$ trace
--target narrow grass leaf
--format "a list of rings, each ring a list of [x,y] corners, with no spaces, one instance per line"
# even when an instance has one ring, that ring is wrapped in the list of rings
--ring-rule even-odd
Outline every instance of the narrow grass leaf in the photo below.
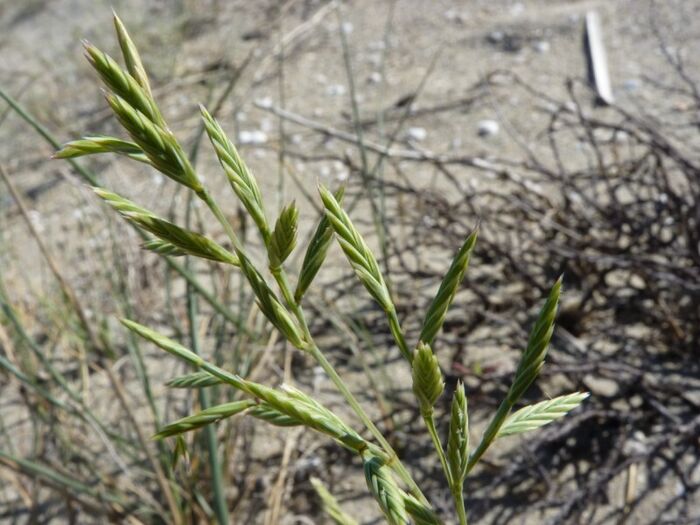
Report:
[[[175,469],[181,460],[185,462],[185,463],[189,463],[189,453],[187,447],[186,441],[182,435],[177,435],[175,439],[175,445],[174,445],[170,464],[172,469]]]
[[[558,397],[525,407],[511,414],[500,429],[498,437],[502,437],[530,431],[546,425],[564,416],[569,412],[579,406],[590,394],[580,392]]]
[[[357,525],[356,521],[342,510],[339,504],[335,498],[326,488],[321,481],[321,480],[315,477],[311,477],[310,481],[316,492],[320,498],[325,512],[336,525]]]
[[[424,320],[420,337],[421,341],[431,344],[436,336],[443,324],[449,308],[463,279],[469,263],[470,257],[476,242],[478,232],[474,231],[468,237],[454,258],[451,265],[442,282],[435,297],[432,302],[428,310]]]

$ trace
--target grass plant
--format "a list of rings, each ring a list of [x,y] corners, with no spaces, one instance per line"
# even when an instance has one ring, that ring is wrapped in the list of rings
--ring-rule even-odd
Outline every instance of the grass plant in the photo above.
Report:
[[[153,96],[146,72],[136,47],[116,14],[115,25],[125,67],[90,43],[85,44],[86,57],[105,85],[107,103],[129,138],[89,136],[66,144],[54,156],[65,159],[110,152],[147,164],[186,189],[206,206],[227,234],[230,249],[201,234],[164,219],[123,197],[93,184],[95,193],[143,233],[147,250],[173,257],[184,254],[235,267],[249,284],[261,313],[290,345],[312,357],[325,372],[368,432],[354,427],[307,393],[287,385],[273,387],[248,379],[238,371],[230,371],[202,357],[196,347],[192,349],[133,320],[122,319],[123,326],[190,365],[195,372],[172,379],[170,387],[204,389],[216,384],[233,388],[240,396],[234,401],[214,405],[162,427],[154,437],[164,439],[207,426],[237,415],[245,415],[281,427],[302,426],[324,435],[357,456],[363,467],[367,487],[388,524],[434,524],[443,522],[403,462],[317,344],[311,332],[303,305],[305,295],[322,265],[335,238],[360,282],[386,315],[387,326],[412,376],[415,398],[454,501],[455,512],[460,524],[467,524],[464,480],[494,442],[507,436],[533,430],[554,421],[579,405],[587,394],[575,393],[513,411],[525,392],[536,379],[544,363],[552,333],[561,290],[561,278],[553,286],[537,318],[507,394],[475,447],[470,446],[467,401],[463,385],[459,383],[452,396],[447,442],[443,443],[436,426],[436,404],[445,391],[443,374],[432,346],[440,333],[445,317],[462,281],[477,241],[477,231],[471,233],[457,252],[425,316],[419,340],[409,341],[402,327],[394,298],[375,256],[342,205],[343,189],[334,193],[321,185],[318,192],[325,211],[306,250],[296,284],[284,264],[296,247],[299,211],[293,201],[284,207],[274,221],[270,221],[265,198],[255,178],[218,121],[202,106],[201,113],[204,128],[229,184],[257,230],[267,254],[266,261],[255,260],[196,171],[190,158],[167,124]],[[314,482],[332,518],[338,523],[351,523],[325,488]],[[218,509],[219,520],[224,519],[226,509]]]

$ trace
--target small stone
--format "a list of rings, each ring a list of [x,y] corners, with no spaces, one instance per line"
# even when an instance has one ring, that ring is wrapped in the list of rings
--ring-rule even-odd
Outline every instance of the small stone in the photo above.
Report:
[[[379,71],[374,71],[369,75],[368,79],[368,83],[373,84],[379,84],[382,80],[382,75]]]
[[[627,456],[642,456],[646,454],[648,450],[647,437],[642,431],[635,431],[630,438],[625,441],[623,445],[623,453]]]
[[[605,378],[593,376],[592,374],[589,374],[584,377],[584,382],[588,387],[592,393],[593,396],[600,397],[615,397],[619,391],[619,386],[617,382],[613,380]]]
[[[535,51],[541,54],[547,53],[550,49],[550,43],[547,41],[538,41],[533,46]]]
[[[328,87],[326,91],[327,95],[332,96],[341,96],[345,94],[346,93],[346,89],[344,85],[340,84],[333,84],[329,86]]]
[[[260,123],[260,129],[264,132],[271,132],[275,126],[272,121],[268,118],[264,118]]]
[[[261,130],[242,130],[239,135],[239,142],[242,144],[263,144],[267,142],[268,138],[267,134]]]
[[[494,120],[483,120],[478,123],[477,131],[479,136],[484,137],[494,136],[498,134],[500,129],[499,123]]]
[[[412,127],[407,130],[407,137],[411,140],[417,141],[419,142],[425,140],[427,137],[427,132],[425,128],[419,127]]]
[[[490,43],[495,44],[497,44],[503,41],[505,37],[504,33],[501,31],[493,31],[488,35],[487,39]]]
[[[444,16],[448,21],[458,23],[463,23],[467,20],[467,15],[463,12],[461,12],[455,9],[450,9],[444,12]]]
[[[273,104],[272,98],[270,97],[264,97],[257,100],[257,105],[263,108],[271,108]]]
[[[641,84],[639,80],[637,79],[626,79],[623,84],[623,88],[625,91],[632,92],[636,91],[640,88]]]
[[[349,34],[353,32],[354,28],[353,24],[350,22],[343,22],[341,26],[342,30],[345,34]]]

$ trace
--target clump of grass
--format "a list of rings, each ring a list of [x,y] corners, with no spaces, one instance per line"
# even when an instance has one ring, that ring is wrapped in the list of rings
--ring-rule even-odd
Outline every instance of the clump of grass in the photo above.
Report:
[[[105,85],[107,102],[130,139],[91,136],[66,144],[55,156],[62,159],[100,153],[116,153],[147,164],[193,192],[209,209],[226,233],[232,246],[231,251],[203,235],[175,225],[136,204],[100,187],[94,193],[149,236],[145,248],[167,255],[187,254],[237,267],[249,283],[262,313],[291,345],[311,356],[322,367],[372,437],[366,438],[327,407],[300,390],[288,386],[272,387],[251,381],[234,372],[220,368],[183,345],[132,320],[122,320],[125,327],[194,367],[195,373],[173,379],[169,385],[178,388],[203,388],[220,383],[238,391],[244,398],[224,404],[212,406],[163,427],[154,437],[161,439],[182,434],[242,413],[276,426],[302,426],[322,434],[356,454],[362,460],[367,487],[387,521],[392,524],[416,523],[430,524],[443,522],[383,434],[379,431],[314,340],[304,312],[303,299],[323,263],[334,236],[358,278],[386,314],[388,327],[400,352],[412,372],[414,395],[449,486],[460,524],[467,524],[464,491],[464,479],[496,440],[546,425],[578,406],[588,394],[576,393],[535,404],[510,413],[537,376],[545,361],[561,291],[561,278],[554,284],[534,326],[509,391],[475,448],[470,448],[467,399],[461,383],[453,393],[447,442],[444,446],[435,426],[435,405],[444,392],[444,377],[431,345],[440,332],[444,319],[464,276],[478,235],[472,231],[456,254],[425,317],[419,340],[410,345],[402,328],[392,294],[373,253],[342,206],[342,188],[335,195],[322,185],[318,188],[325,212],[306,251],[295,289],[284,263],[297,245],[298,210],[293,202],[283,208],[274,223],[268,222],[265,201],[254,176],[219,123],[202,107],[201,112],[205,129],[228,181],[258,230],[267,254],[267,264],[255,262],[196,172],[177,139],[167,125],[153,97],[146,73],[136,48],[118,17],[115,22],[126,68],[87,42],[86,55]],[[340,523],[349,521],[330,494],[315,481],[316,486],[334,519]],[[274,285],[265,276],[265,265]]]

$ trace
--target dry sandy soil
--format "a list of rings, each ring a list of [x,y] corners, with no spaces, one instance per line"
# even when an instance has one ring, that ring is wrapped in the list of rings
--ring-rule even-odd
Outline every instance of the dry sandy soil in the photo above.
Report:
[[[173,130],[187,144],[198,132],[197,103],[217,101],[236,68],[249,61],[218,113],[223,126],[238,137],[242,152],[258,177],[271,209],[294,198],[301,204],[303,240],[317,217],[301,188],[313,194],[316,180],[332,185],[359,177],[338,158],[360,159],[356,144],[291,121],[282,122],[273,110],[279,108],[333,130],[353,134],[351,99],[339,30],[347,37],[359,115],[373,123],[365,128],[366,140],[383,143],[387,134],[373,122],[384,111],[392,128],[407,100],[430,72],[414,103],[414,112],[398,135],[397,147],[408,151],[506,157],[520,155],[522,142],[536,148],[543,139],[529,134],[539,116],[516,97],[495,99],[474,105],[464,98],[472,86],[494,70],[509,70],[552,96],[562,94],[568,77],[586,77],[586,64],[582,46],[584,13],[594,9],[601,15],[615,95],[622,104],[654,106],[640,85],[641,76],[656,76],[660,82],[669,75],[650,23],[654,21],[673,45],[691,50],[700,44],[697,1],[685,0],[652,3],[640,0],[439,1],[398,0],[390,20],[392,3],[361,0],[337,4],[318,1],[261,2],[186,0],[176,1],[0,0],[0,86],[28,109],[62,142],[87,133],[113,133],[117,128],[100,93],[96,77],[82,57],[80,39],[85,38],[114,55],[118,51],[111,24],[110,6],[115,8],[133,34],[153,79],[155,94]],[[165,297],[157,291],[161,277],[153,257],[141,254],[135,235],[105,219],[103,210],[66,164],[47,160],[53,149],[0,101],[0,163],[29,202],[33,220],[93,318],[107,319],[118,310],[110,293],[110,249],[117,231],[138,319],[163,324]],[[280,523],[323,522],[306,481],[310,473],[327,479],[347,510],[367,524],[378,516],[364,493],[358,466],[334,455],[314,436],[262,429],[247,450],[258,463],[246,488],[253,504],[240,503],[238,523],[264,523],[268,492],[278,477],[281,449],[292,450]],[[13,297],[38,334],[41,321],[31,316],[38,304],[50,302],[56,288],[8,193],[0,184],[0,268]],[[183,208],[186,198],[161,176],[127,161],[102,158],[86,161],[104,185],[159,212]],[[234,219],[235,207],[208,144],[202,144],[197,166]],[[294,377],[343,413],[344,409],[317,370],[297,364]],[[163,380],[178,373],[176,365],[149,348],[149,367],[158,396],[164,396]],[[611,488],[601,508],[623,506],[626,480],[622,476]],[[12,446],[27,454],[29,443],[22,443],[22,418],[7,404],[0,407],[19,427]],[[91,403],[97,412],[108,413],[113,400],[100,398],[100,377],[94,379]],[[433,175],[419,165],[406,165],[401,175],[429,185]],[[455,173],[477,187],[494,187],[467,166]],[[652,497],[627,517],[629,523],[648,523],[645,512],[656,505]],[[395,363],[386,369],[396,387],[409,380],[406,371]],[[360,392],[368,387],[360,368],[348,367],[347,375]],[[270,382],[285,374],[285,359],[272,357]],[[550,514],[519,513],[518,523],[544,523]],[[485,120],[499,124],[495,135],[480,136],[479,127]],[[279,178],[279,145],[288,150],[286,172]],[[324,277],[329,283],[349,273],[340,265]],[[363,204],[355,212],[366,230],[372,228]],[[479,523],[500,523],[496,510],[485,513]],[[698,71],[698,56],[686,54],[688,70]],[[182,288],[175,286],[177,312],[182,315]],[[475,416],[474,435],[484,426],[485,413]],[[514,353],[495,360],[512,369]],[[0,509],[15,498],[5,487]],[[474,350],[489,359],[494,348]],[[316,300],[332,299],[316,291]],[[332,265],[343,260],[335,252]]]

